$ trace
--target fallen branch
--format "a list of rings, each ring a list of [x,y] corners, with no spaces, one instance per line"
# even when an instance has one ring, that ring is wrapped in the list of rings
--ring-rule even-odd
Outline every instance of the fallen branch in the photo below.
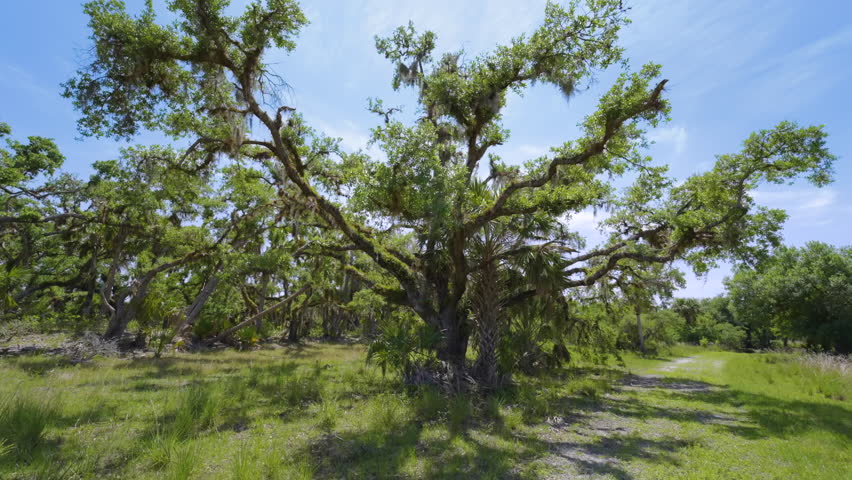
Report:
[[[285,305],[307,291],[310,287],[310,284],[304,286],[296,292],[277,303],[232,327],[227,329],[211,339],[204,342],[209,345],[220,341],[243,328],[252,324],[267,314]]]

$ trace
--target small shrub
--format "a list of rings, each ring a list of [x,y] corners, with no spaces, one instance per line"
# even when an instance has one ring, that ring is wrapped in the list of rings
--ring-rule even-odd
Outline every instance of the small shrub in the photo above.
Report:
[[[53,420],[56,414],[50,400],[38,400],[29,396],[21,395],[15,395],[0,401],[0,444],[2,448],[9,451],[13,450],[20,457],[29,458],[42,442],[45,430]]]
[[[574,381],[569,384],[568,389],[570,393],[590,398],[596,398],[610,389],[610,382],[603,379],[584,378],[579,380]]]
[[[502,410],[505,404],[505,399],[500,395],[492,395],[485,400],[483,407],[483,413],[487,418],[496,419],[494,420],[500,419]]]
[[[149,344],[154,350],[154,358],[160,358],[168,345],[172,340],[176,333],[173,329],[163,328],[158,328],[156,329],[152,329],[148,331]]]
[[[509,408],[502,412],[501,418],[503,427],[509,430],[515,431],[522,427],[524,420],[524,415],[523,411],[517,408]]]
[[[238,330],[236,334],[238,340],[240,344],[241,348],[249,348],[255,346],[260,340],[259,334],[254,326]]]

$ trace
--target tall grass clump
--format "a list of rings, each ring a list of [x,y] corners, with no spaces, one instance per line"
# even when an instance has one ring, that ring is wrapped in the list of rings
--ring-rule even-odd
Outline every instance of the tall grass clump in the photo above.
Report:
[[[456,395],[449,400],[448,404],[447,415],[448,427],[452,433],[463,431],[465,426],[474,414],[474,407],[470,398],[466,395]]]
[[[752,378],[760,384],[792,396],[807,396],[840,401],[852,401],[852,374],[849,357],[820,353],[771,353],[762,355],[753,362],[741,362],[742,364],[728,364],[729,370],[736,370],[739,377]]]
[[[55,418],[56,412],[50,399],[37,399],[29,395],[13,395],[0,400],[0,454],[4,450],[21,458],[29,458],[36,449],[42,444],[45,431]]]
[[[13,450],[13,446],[5,440],[0,440],[0,458],[2,458],[7,455]]]
[[[259,451],[257,445],[242,444],[236,451],[231,461],[231,478],[235,480],[252,480],[264,478],[262,463],[259,459]]]
[[[198,447],[192,443],[186,445],[178,446],[174,451],[175,455],[173,455],[169,462],[166,478],[168,480],[185,480],[191,477],[193,473],[197,470],[201,462]]]
[[[824,353],[805,353],[800,356],[799,361],[808,366],[815,368],[821,372],[826,373],[833,373],[842,376],[852,375],[852,356],[842,355],[835,355]]]
[[[280,398],[283,403],[290,407],[301,407],[314,402],[321,400],[322,394],[322,385],[320,376],[316,374],[306,374],[302,373],[286,378],[282,378],[280,388]]]
[[[327,433],[331,433],[334,428],[337,424],[340,416],[340,408],[338,405],[338,399],[332,395],[325,395],[319,404],[318,411],[318,425],[323,432]]]
[[[220,421],[224,407],[224,396],[221,388],[215,384],[200,384],[186,387],[178,398],[173,421],[167,428],[175,436],[179,438],[187,438],[198,432],[213,427]]]
[[[427,422],[438,420],[446,409],[447,405],[447,400],[437,389],[429,386],[423,386],[417,393],[413,401],[414,410],[419,420]]]
[[[399,428],[409,420],[409,412],[406,404],[402,399],[395,395],[386,393],[378,395],[369,401],[364,414],[372,429],[376,431],[391,431]]]
[[[797,361],[803,368],[800,374],[810,378],[817,392],[828,398],[843,401],[852,400],[852,357],[843,355],[835,355],[824,353],[806,353],[798,356]]]

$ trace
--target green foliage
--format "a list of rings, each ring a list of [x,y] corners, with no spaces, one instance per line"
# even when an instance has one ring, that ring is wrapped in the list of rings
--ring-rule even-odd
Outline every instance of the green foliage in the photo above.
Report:
[[[248,327],[237,331],[237,337],[241,346],[244,348],[252,347],[258,343],[260,339],[259,334],[255,327]]]
[[[683,340],[686,323],[682,317],[670,310],[657,310],[642,315],[642,323],[645,345],[645,353],[652,356],[661,354]],[[627,313],[623,317],[619,339],[619,344],[623,347],[639,351],[639,346],[636,323],[635,314]]]
[[[386,326],[378,337],[370,343],[367,353],[367,364],[375,364],[381,369],[383,376],[391,369],[406,379],[413,375],[415,370],[423,367],[434,361],[434,348],[440,337],[434,329],[427,325],[414,325],[401,319]]]
[[[372,140],[385,154],[386,160],[341,152],[339,141],[318,134],[288,107],[266,111],[279,85],[263,61],[269,47],[291,48],[306,20],[295,1],[281,0],[253,3],[239,17],[228,14],[229,1],[202,2],[174,0],[167,4],[177,18],[172,24],[159,24],[151,3],[138,17],[130,16],[121,2],[95,0],[85,5],[92,32],[93,60],[65,85],[65,93],[82,113],[80,129],[86,135],[131,137],[144,127],[194,142],[188,159],[207,168],[220,157],[250,161],[270,171],[271,183],[296,204],[313,209],[340,237],[324,238],[322,253],[358,250],[386,276],[372,286],[392,303],[408,307],[444,338],[433,344],[442,360],[464,367],[470,320],[465,312],[468,282],[479,273],[466,262],[484,228],[497,224],[554,223],[589,208],[607,205],[613,212],[606,225],[610,237],[604,245],[576,256],[579,239],[561,229],[521,241],[501,253],[501,260],[516,261],[541,244],[563,246],[558,259],[562,290],[592,286],[639,263],[665,264],[682,257],[699,273],[721,259],[758,258],[768,246],[776,245],[784,213],[758,208],[749,194],[760,182],[781,183],[803,176],[818,186],[829,182],[833,157],[825,147],[825,134],[820,127],[801,127],[787,122],[749,136],[740,153],[719,156],[714,169],[676,186],[663,167],[653,167],[640,150],[646,146],[645,128],[669,119],[660,65],[650,63],[631,73],[617,37],[628,20],[626,7],[616,0],[547,4],[542,23],[531,32],[481,55],[437,54],[434,32],[418,33],[411,24],[375,41],[377,50],[394,65],[393,88],[414,88],[424,120],[405,125],[375,98],[369,108],[386,119],[373,132]],[[488,150],[509,140],[501,118],[509,92],[521,94],[534,83],[554,84],[567,97],[584,89],[599,71],[615,66],[623,69],[581,125],[581,136],[520,167],[509,167]],[[372,350],[381,365],[408,369],[415,346],[392,335]],[[635,184],[621,196],[611,187],[611,178],[631,173],[636,176]],[[563,343],[547,334],[552,359],[567,351]],[[256,120],[262,128],[259,139],[252,139],[246,125]],[[486,158],[491,172],[484,181],[474,174]],[[530,288],[514,298],[533,299],[546,290]],[[393,226],[381,233],[360,221]],[[153,257],[145,254],[143,262],[154,268]],[[263,186],[245,192],[259,194]]]
[[[770,325],[787,338],[801,338],[814,348],[845,353],[852,351],[852,274],[852,249],[833,247],[822,243],[812,242],[801,248],[782,248],[754,269],[743,267],[726,283],[737,318],[747,325],[766,328]]]
[[[52,175],[63,163],[65,159],[52,139],[34,136],[28,137],[28,143],[22,143],[5,137],[11,135],[11,129],[8,124],[0,123],[0,139],[5,139],[7,149],[0,148],[0,186],[9,187],[21,186],[33,180],[40,175]]]
[[[212,137],[229,135],[242,119],[232,111],[243,107],[234,97],[228,69],[217,62],[217,45],[226,48],[230,63],[236,68],[256,69],[258,75],[263,67],[258,56],[266,47],[295,48],[293,38],[307,22],[297,4],[290,0],[277,0],[254,4],[240,17],[229,17],[224,14],[228,1],[198,2],[183,0],[168,1],[169,9],[178,14],[180,21],[167,25],[157,24],[154,8],[150,5],[136,18],[126,12],[125,3],[111,0],[93,0],[84,5],[92,32],[94,62],[79,71],[76,77],[64,84],[64,95],[73,99],[75,106],[85,114],[78,124],[82,133],[97,136],[130,137],[143,129],[163,129],[173,136],[181,136],[191,132]],[[121,90],[124,95],[113,95],[114,90]]]

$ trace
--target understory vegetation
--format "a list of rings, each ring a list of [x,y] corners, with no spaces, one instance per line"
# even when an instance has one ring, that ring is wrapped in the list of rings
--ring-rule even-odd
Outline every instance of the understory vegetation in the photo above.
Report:
[[[411,389],[363,364],[363,346],[309,343],[300,346],[268,347],[250,352],[222,351],[131,359],[100,358],[75,366],[52,356],[29,356],[3,360],[0,370],[4,381],[0,387],[0,440],[4,446],[0,467],[2,478],[159,478],[296,479],[321,478],[541,478],[571,472],[595,478],[719,478],[846,478],[851,471],[852,387],[848,360],[828,356],[710,352],[694,347],[676,347],[672,357],[661,359],[625,355],[626,366],[574,366],[534,377],[519,377],[513,387],[487,399],[468,395],[448,396],[429,388]],[[666,375],[652,389],[632,388],[635,375],[657,372]],[[675,358],[696,359],[668,370]],[[736,452],[749,451],[748,463]]]

